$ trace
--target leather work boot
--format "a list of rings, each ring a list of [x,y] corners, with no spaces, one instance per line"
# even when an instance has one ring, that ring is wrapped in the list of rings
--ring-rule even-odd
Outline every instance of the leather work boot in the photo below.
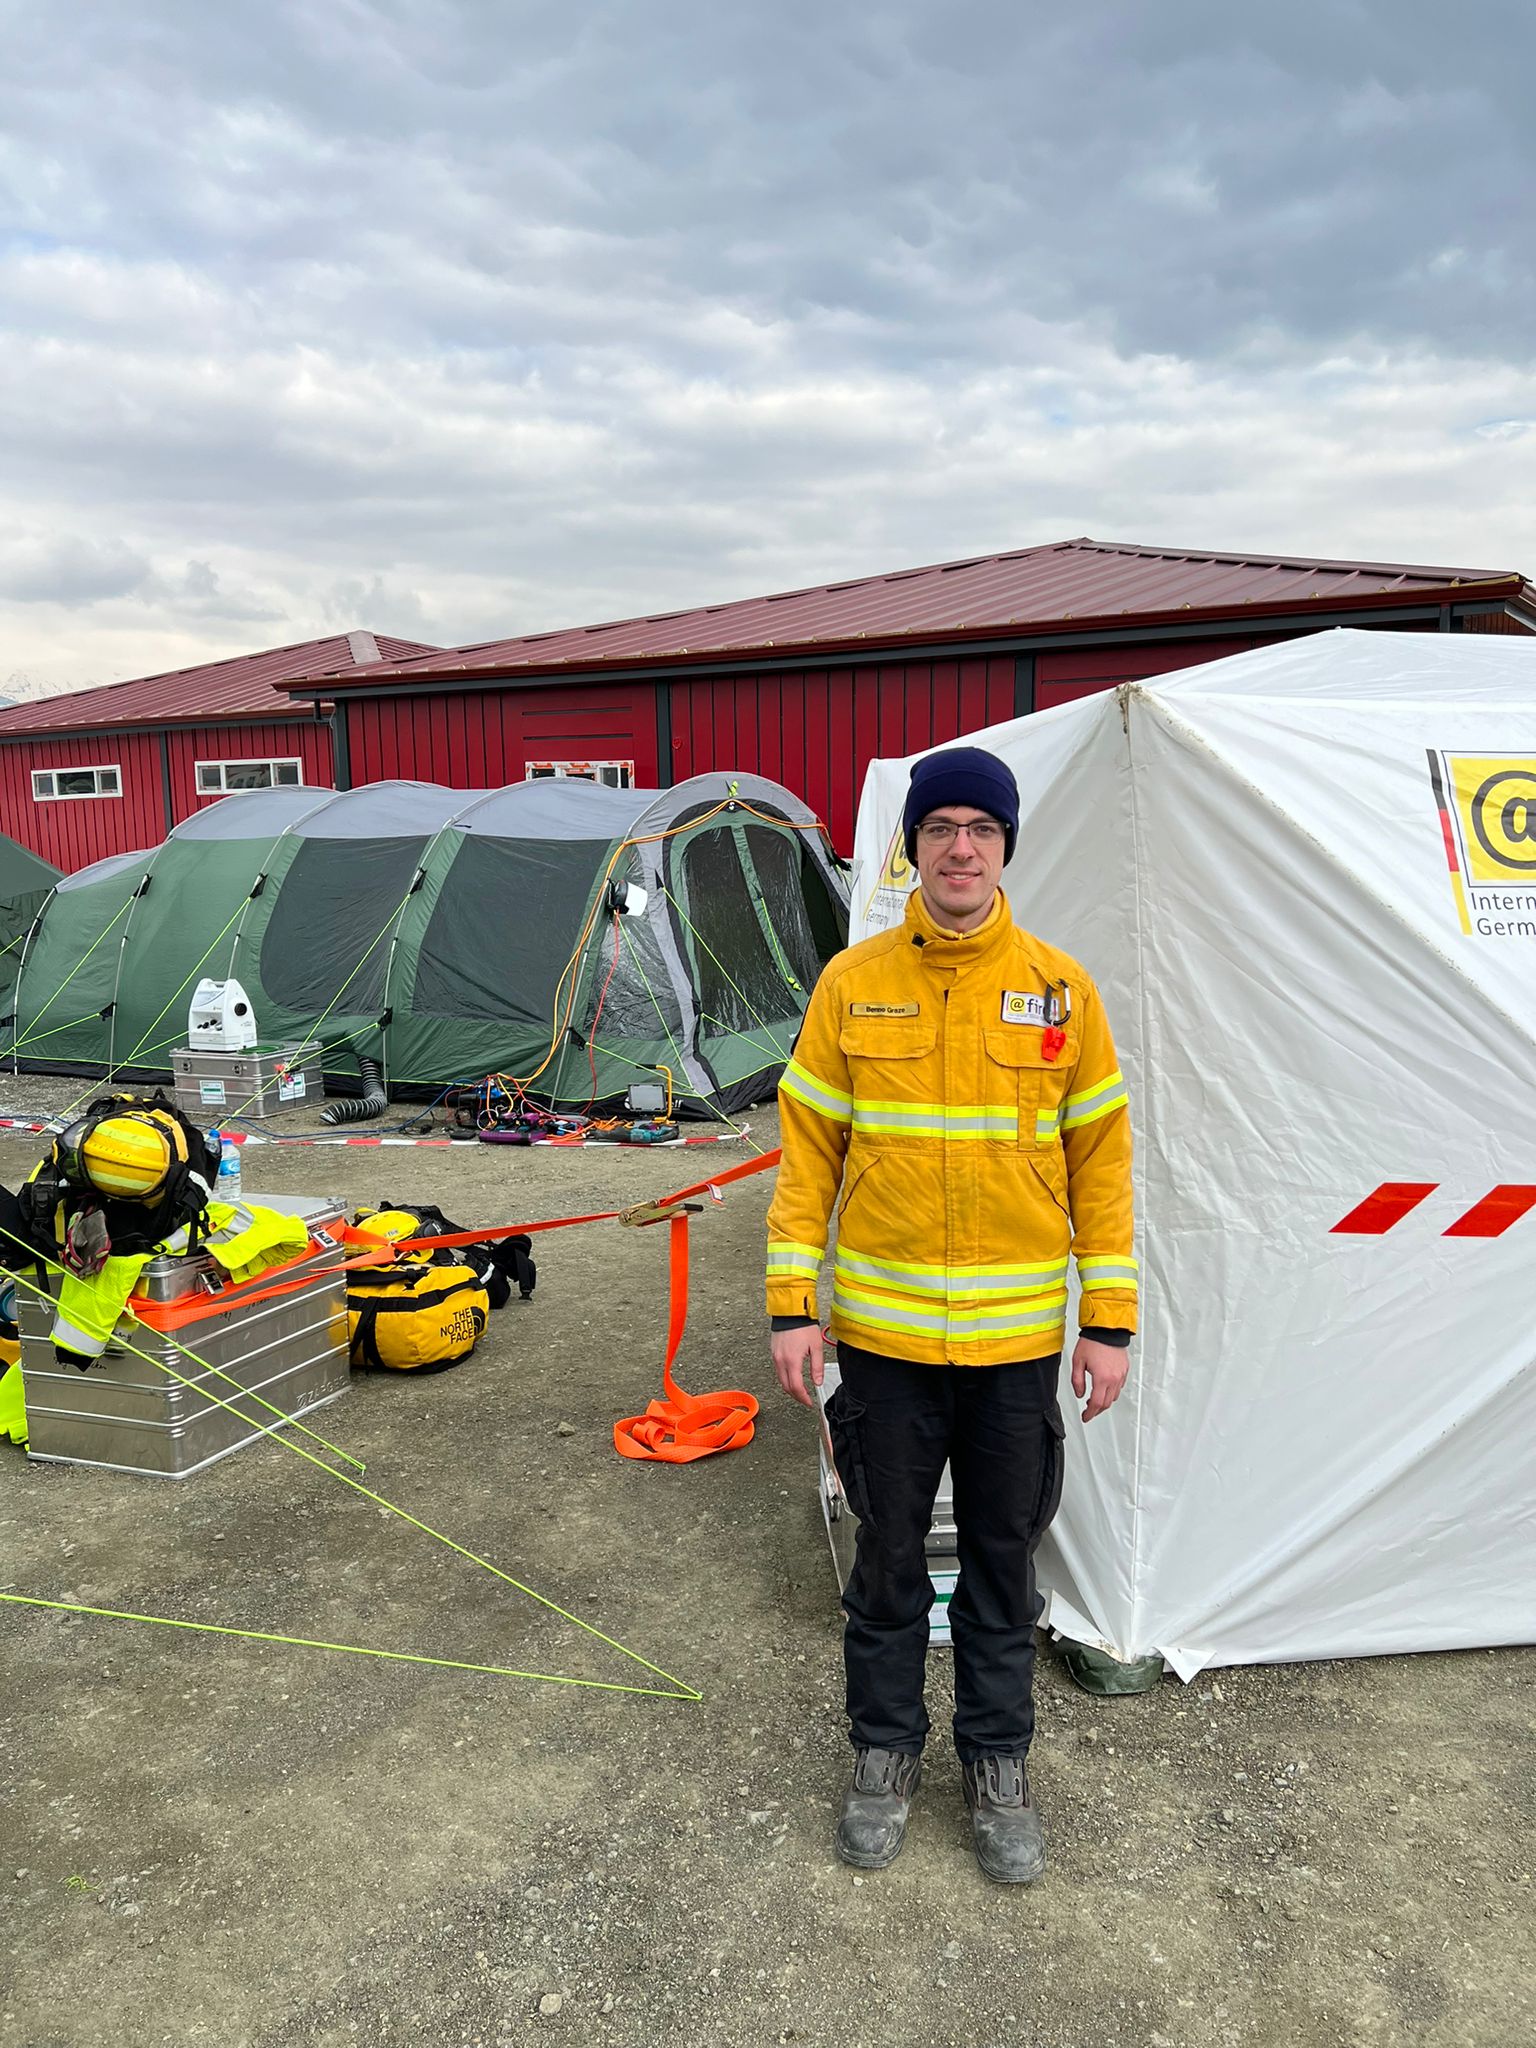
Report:
[[[921,1757],[872,1747],[856,1750],[853,1780],[845,1797],[836,1837],[837,1853],[843,1862],[859,1869],[880,1870],[894,1861],[903,1844],[910,1804],[921,1778]]]
[[[1023,1760],[1016,1758],[986,1757],[962,1766],[964,1795],[971,1812],[975,1853],[983,1873],[999,1883],[1031,1883],[1042,1875],[1046,1866],[1044,1833],[1038,1811],[1033,1807]]]

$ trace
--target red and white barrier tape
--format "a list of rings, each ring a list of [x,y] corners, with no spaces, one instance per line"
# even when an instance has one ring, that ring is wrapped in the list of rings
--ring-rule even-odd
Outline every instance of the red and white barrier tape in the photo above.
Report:
[[[320,1136],[271,1134],[227,1129],[226,1133],[237,1145],[256,1145],[329,1147],[348,1146],[373,1148],[396,1147],[466,1148],[470,1140],[436,1136],[418,1137],[354,1134]],[[40,1134],[55,1134],[64,1127],[61,1121],[0,1117],[0,1129]],[[747,1135],[747,1126],[737,1132],[700,1134],[667,1141],[672,1147],[735,1142]],[[589,1144],[596,1150],[599,1141],[585,1140],[574,1134],[561,1139],[533,1139],[533,1145],[586,1149]],[[662,1146],[627,1146],[602,1140],[602,1149],[641,1151],[667,1149]]]

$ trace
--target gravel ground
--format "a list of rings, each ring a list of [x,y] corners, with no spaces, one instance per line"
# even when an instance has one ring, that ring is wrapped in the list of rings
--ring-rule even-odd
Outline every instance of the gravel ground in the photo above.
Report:
[[[1034,1775],[1052,1839],[1049,1876],[1027,1892],[991,1887],[974,1868],[953,1760],[935,1746],[901,1862],[882,1875],[853,1876],[830,1853],[830,1816],[845,1775],[835,1586],[815,1498],[814,1422],[772,1391],[757,1288],[766,1176],[698,1219],[685,1385],[749,1387],[765,1408],[748,1449],[679,1469],[618,1460],[610,1425],[658,1393],[666,1276],[663,1234],[599,1224],[541,1239],[536,1302],[504,1310],[470,1364],[429,1380],[360,1379],[316,1423],[368,1462],[367,1484],[702,1691],[702,1704],[609,1694],[11,1607],[0,1609],[0,2043],[30,2048],[203,2043],[223,2048],[409,2043],[482,2048],[547,2039],[615,2048],[794,2043],[812,2048],[1240,2048],[1240,2044],[1524,2048],[1536,2035],[1531,1959],[1534,1652],[1506,1651],[1221,1672],[1120,1702],[1080,1694],[1045,1647]],[[0,1445],[0,1588],[98,1605],[620,1682],[647,1681],[640,1668],[268,1442],[181,1485],[37,1464]],[[639,1200],[740,1156],[738,1147],[655,1152],[250,1148],[246,1189],[434,1199],[467,1224],[566,1214]],[[23,1078],[0,1084],[10,1108],[62,1106],[82,1085]],[[0,1132],[0,1178],[14,1186],[42,1141]],[[929,1683],[936,1726],[947,1718],[948,1667],[936,1654]]]

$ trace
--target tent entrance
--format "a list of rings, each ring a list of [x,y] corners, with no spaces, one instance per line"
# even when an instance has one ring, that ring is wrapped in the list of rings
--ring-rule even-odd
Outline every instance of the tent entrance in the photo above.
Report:
[[[846,914],[797,832],[737,816],[689,832],[669,854],[665,887],[678,945],[688,962],[698,1002],[696,1050],[722,1092],[750,1099],[754,1078],[777,1072],[788,1058],[806,999],[824,961],[846,943]]]

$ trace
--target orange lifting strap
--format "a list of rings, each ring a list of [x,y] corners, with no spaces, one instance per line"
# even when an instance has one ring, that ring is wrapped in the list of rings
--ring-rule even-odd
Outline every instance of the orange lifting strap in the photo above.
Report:
[[[687,1213],[679,1212],[670,1218],[670,1314],[663,1375],[664,1399],[650,1401],[643,1415],[621,1419],[614,1424],[614,1446],[621,1456],[683,1464],[718,1452],[746,1446],[751,1441],[759,1405],[755,1397],[742,1390],[728,1390],[692,1397],[676,1383],[672,1371],[687,1320],[689,1256]]]
[[[644,1414],[614,1423],[615,1449],[625,1458],[682,1463],[749,1444],[760,1404],[744,1390],[728,1390],[693,1396],[674,1380],[673,1369],[685,1330],[689,1303],[688,1216],[699,1208],[691,1199],[780,1164],[781,1152],[776,1149],[670,1195],[623,1210],[495,1227],[387,1244],[349,1228],[339,1233],[348,1249],[367,1248],[328,1270],[328,1274],[390,1264],[401,1254],[419,1249],[436,1251],[593,1222],[617,1220],[639,1227],[665,1222],[669,1225],[669,1320],[663,1372],[663,1399],[649,1403]],[[319,1248],[312,1242],[307,1252],[241,1285],[221,1289],[213,1298],[159,1304],[133,1303],[134,1316],[151,1330],[170,1332],[226,1312],[232,1307],[267,1300],[313,1285],[318,1275],[313,1269],[298,1278],[279,1278]]]
[[[620,1455],[634,1459],[686,1463],[722,1451],[743,1447],[751,1441],[759,1403],[744,1390],[726,1390],[693,1397],[677,1384],[672,1372],[686,1324],[688,1308],[689,1255],[687,1198],[777,1165],[782,1155],[776,1150],[624,1216],[626,1220],[641,1224],[668,1219],[670,1234],[669,1323],[663,1375],[664,1399],[649,1403],[644,1414],[614,1423],[614,1445]]]

